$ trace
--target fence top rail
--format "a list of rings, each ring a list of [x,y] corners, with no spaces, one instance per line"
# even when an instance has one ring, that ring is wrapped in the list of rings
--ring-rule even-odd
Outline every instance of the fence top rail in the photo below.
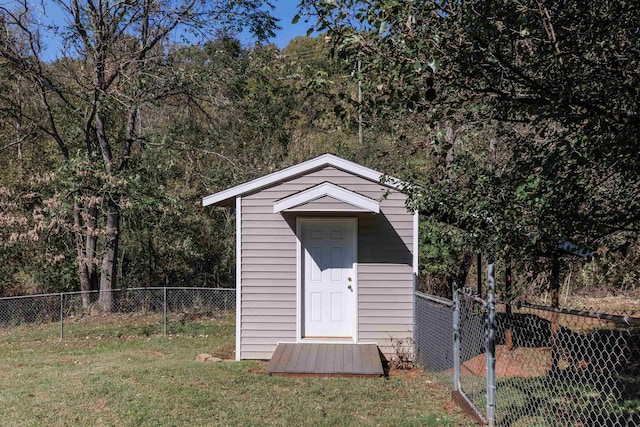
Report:
[[[423,299],[447,306],[452,307],[454,302],[446,298],[428,294],[423,293],[419,291],[415,291],[415,296]]]
[[[8,297],[0,297],[0,301],[5,300],[10,300],[25,299],[41,297],[61,297],[59,296],[66,294],[64,293],[47,293],[49,294],[44,294],[24,295]]]
[[[216,288],[194,287],[139,287],[135,288],[128,288],[110,289],[109,292],[143,291],[144,290],[156,290],[161,291],[165,289],[168,290],[192,290],[215,291],[235,292],[236,288]],[[96,290],[92,290],[88,291],[75,291],[41,294],[27,295],[23,295],[8,297],[0,297],[0,301],[5,300],[10,300],[45,297],[55,297],[88,294],[96,294],[104,291]]]
[[[467,288],[459,288],[458,291],[459,294],[464,297],[468,300],[471,300],[486,307],[487,305],[487,301],[481,298],[477,295],[473,289]]]
[[[627,315],[616,315],[596,312],[585,310],[578,310],[562,308],[556,308],[542,305],[527,303],[521,303],[515,305],[524,308],[530,308],[545,311],[591,318],[610,321],[619,324],[634,326],[640,326],[640,317],[635,317]]]

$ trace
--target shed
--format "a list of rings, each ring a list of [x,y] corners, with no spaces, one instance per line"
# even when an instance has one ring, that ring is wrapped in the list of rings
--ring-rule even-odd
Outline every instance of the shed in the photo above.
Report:
[[[326,154],[203,198],[203,206],[234,207],[236,216],[236,359],[270,359],[279,343],[327,343],[376,344],[388,359],[398,355],[411,356],[413,352],[414,294],[417,271],[418,214],[405,210],[406,197],[398,180],[381,183],[382,173],[330,154]]]

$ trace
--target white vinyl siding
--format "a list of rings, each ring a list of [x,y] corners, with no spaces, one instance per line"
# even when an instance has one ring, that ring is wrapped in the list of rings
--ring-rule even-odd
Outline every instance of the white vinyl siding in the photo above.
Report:
[[[410,352],[413,329],[413,215],[404,209],[405,196],[380,184],[329,166],[242,196],[242,245],[242,301],[240,358],[245,359],[269,359],[279,342],[292,342],[296,341],[296,215],[329,217],[344,215],[358,217],[358,342],[376,342],[388,358],[392,357],[399,341]],[[381,214],[364,213],[296,212],[273,214],[273,202],[326,181],[330,182],[380,202]],[[336,200],[326,198],[313,201],[319,208],[328,206]],[[388,198],[381,200],[386,193]]]
[[[358,289],[359,342],[376,342],[383,353],[389,359],[395,358],[398,351],[408,354],[413,354],[413,265],[413,214],[407,212],[404,205],[406,196],[393,190],[380,205],[381,215],[365,217],[360,220],[359,240]]]

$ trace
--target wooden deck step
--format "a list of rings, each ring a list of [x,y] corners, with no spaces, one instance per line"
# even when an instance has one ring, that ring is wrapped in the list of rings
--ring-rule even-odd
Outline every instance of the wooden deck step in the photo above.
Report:
[[[376,377],[383,376],[384,372],[378,347],[374,344],[351,344],[289,343],[281,343],[277,347],[267,367],[267,372],[271,375],[314,376],[367,376]]]

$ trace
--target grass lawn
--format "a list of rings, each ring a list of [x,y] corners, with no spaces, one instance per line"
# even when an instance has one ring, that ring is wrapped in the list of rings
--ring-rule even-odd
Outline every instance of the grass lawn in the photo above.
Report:
[[[429,375],[415,370],[392,372],[390,379],[340,379],[272,377],[265,374],[266,363],[253,361],[208,363],[194,361],[199,352],[231,357],[235,330],[232,318],[198,320],[192,323],[170,325],[170,336],[156,335],[162,330],[154,321],[130,317],[117,320],[101,318],[66,324],[65,339],[60,341],[58,325],[24,326],[0,330],[0,419],[3,426],[22,425],[94,425],[98,426],[163,425],[417,425],[438,426],[471,424],[450,401],[450,393],[438,386]]]

